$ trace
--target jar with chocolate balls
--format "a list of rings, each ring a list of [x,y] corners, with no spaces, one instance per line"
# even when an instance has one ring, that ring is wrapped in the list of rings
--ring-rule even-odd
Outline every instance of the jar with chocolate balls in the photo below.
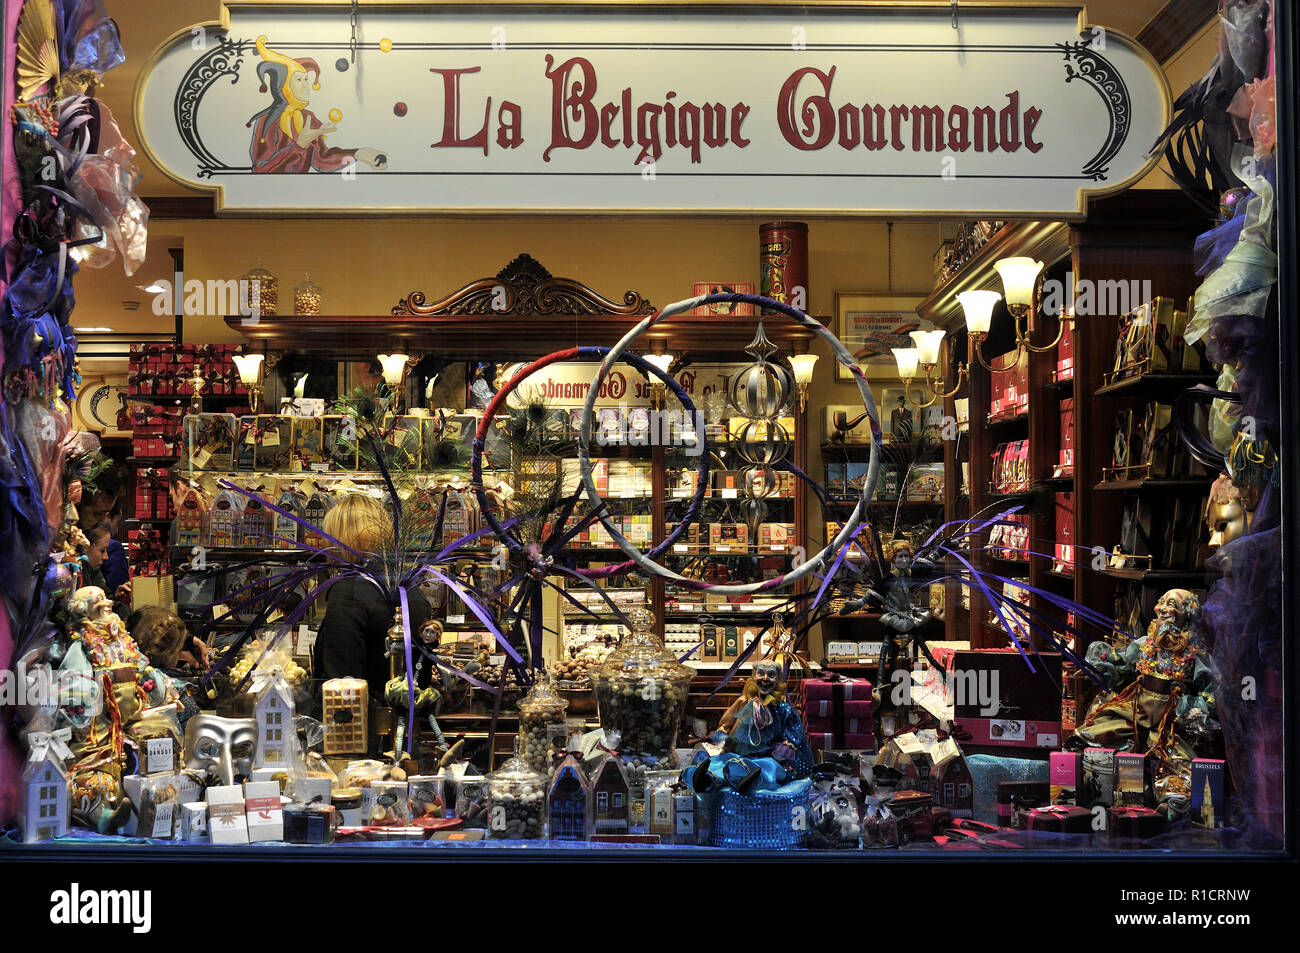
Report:
[[[677,661],[653,633],[653,615],[648,608],[640,607],[630,614],[631,628],[611,655],[591,674],[596,692],[599,722],[606,733],[619,732],[621,753],[642,755],[653,759],[660,770],[675,764],[674,749],[686,705],[688,688],[694,673],[691,668]]]
[[[488,838],[495,840],[523,840],[544,839],[546,835],[546,776],[530,767],[520,755],[521,744],[517,736],[515,743],[515,755],[488,777]]]
[[[520,756],[529,767],[544,775],[548,774],[552,762],[553,738],[566,739],[565,716],[567,702],[556,694],[548,679],[538,676],[529,692],[518,704]]]

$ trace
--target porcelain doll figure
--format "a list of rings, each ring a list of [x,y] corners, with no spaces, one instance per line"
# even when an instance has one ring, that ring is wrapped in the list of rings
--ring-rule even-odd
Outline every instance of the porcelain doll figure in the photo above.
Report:
[[[64,712],[64,717],[74,728],[73,746],[73,772],[96,768],[119,773],[125,762],[126,729],[139,718],[141,711],[176,699],[176,692],[167,676],[152,667],[128,633],[124,623],[112,610],[113,603],[99,587],[84,587],[73,592],[68,605],[72,643],[69,654],[81,656],[90,669],[99,692],[97,710]]]
[[[393,626],[389,630],[386,649],[390,662],[391,677],[385,685],[385,701],[393,710],[396,720],[394,743],[394,760],[399,763],[402,758],[408,730],[416,730],[407,724],[410,707],[411,680],[406,671],[401,613],[399,608],[395,613]],[[413,653],[415,687],[414,714],[416,718],[424,718],[434,734],[439,756],[445,753],[447,746],[436,717],[442,706],[443,698],[439,682],[435,677],[422,686],[425,658],[424,653],[416,647]],[[440,645],[443,625],[437,620],[430,620],[421,627],[418,638],[430,652]],[[471,671],[479,669],[476,664]]]
[[[931,611],[913,605],[913,593],[929,584],[922,577],[928,577],[933,567],[928,561],[915,560],[912,545],[903,539],[893,543],[888,552],[892,570],[878,589],[871,589],[863,598],[846,603],[843,613],[860,611],[867,602],[879,605],[883,609],[880,621],[885,630],[882,640],[873,695],[878,709],[902,707],[891,688],[899,677],[895,673],[908,667],[909,649],[917,628],[931,619]],[[928,658],[929,652],[923,641],[918,638],[918,644]]]
[[[1088,745],[1152,754],[1156,759],[1156,787],[1158,797],[1189,794],[1191,759],[1195,756],[1194,745],[1206,731],[1215,713],[1212,674],[1192,636],[1193,623],[1199,608],[1197,598],[1187,590],[1173,588],[1159,598],[1147,634],[1119,650],[1101,641],[1090,646],[1087,657],[1108,679],[1110,690],[1095,700],[1083,724],[1076,729],[1076,738]]]
[[[809,775],[813,765],[813,757],[801,717],[786,698],[783,662],[776,660],[764,660],[755,664],[752,677],[747,680],[741,697],[728,708],[710,742],[722,746],[722,752],[683,770],[682,779],[697,792],[705,792],[717,786],[729,785],[744,794],[756,789],[774,788]]]

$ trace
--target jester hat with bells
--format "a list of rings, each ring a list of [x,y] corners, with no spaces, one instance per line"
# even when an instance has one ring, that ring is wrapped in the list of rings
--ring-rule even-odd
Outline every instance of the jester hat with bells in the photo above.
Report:
[[[257,74],[262,83],[260,92],[271,91],[274,103],[266,111],[270,122],[278,122],[281,132],[293,139],[303,127],[302,109],[308,104],[294,94],[289,84],[290,79],[296,74],[302,72],[315,73],[312,88],[319,91],[320,66],[312,57],[290,58],[267,47],[267,37],[263,35],[256,39],[256,48],[263,61],[257,66]]]

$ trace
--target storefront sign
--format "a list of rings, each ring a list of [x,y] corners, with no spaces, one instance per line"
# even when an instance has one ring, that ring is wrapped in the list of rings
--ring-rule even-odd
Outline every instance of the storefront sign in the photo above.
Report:
[[[862,213],[1078,216],[1088,196],[1129,186],[1152,166],[1145,152],[1170,117],[1169,89],[1157,64],[1128,37],[1088,26],[1079,6],[961,8],[954,29],[951,5],[880,7],[772,3],[736,6],[585,4],[557,10],[536,5],[362,4],[353,28],[349,4],[228,2],[220,22],[179,32],[145,63],[136,92],[137,127],[144,149],[163,171],[188,186],[217,190],[219,209],[230,212],[688,212],[816,215]]]

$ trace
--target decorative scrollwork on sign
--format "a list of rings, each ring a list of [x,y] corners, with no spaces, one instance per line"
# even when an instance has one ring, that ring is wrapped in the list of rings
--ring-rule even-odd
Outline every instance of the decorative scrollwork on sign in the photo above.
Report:
[[[396,316],[469,315],[648,315],[654,312],[653,306],[637,292],[629,290],[623,295],[623,303],[619,304],[575,280],[555,277],[528,254],[521,254],[492,278],[479,279],[466,285],[439,301],[427,305],[423,291],[413,291],[390,310]]]
[[[248,40],[231,41],[223,30],[212,34],[218,42],[210,51],[195,61],[186,72],[178,86],[173,105],[175,125],[181,140],[197,160],[199,178],[209,178],[214,172],[228,170],[232,168],[216,157],[205,145],[199,132],[197,121],[198,106],[208,89],[223,76],[230,76],[232,85],[237,82],[245,51],[254,45]]]
[[[1131,102],[1128,90],[1118,71],[1085,40],[1055,46],[1064,54],[1067,83],[1077,78],[1083,80],[1097,90],[1108,110],[1109,122],[1108,134],[1100,150],[1082,168],[1083,175],[1097,181],[1106,179],[1107,165],[1121,149],[1128,137],[1132,118]]]

